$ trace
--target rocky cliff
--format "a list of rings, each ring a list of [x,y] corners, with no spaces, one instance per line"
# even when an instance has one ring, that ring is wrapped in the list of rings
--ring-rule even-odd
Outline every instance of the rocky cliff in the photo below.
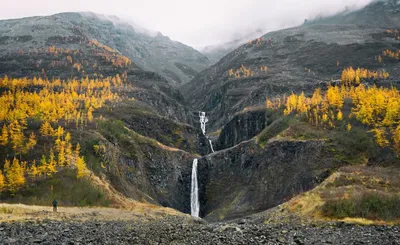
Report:
[[[248,140],[252,138],[258,134],[267,126],[272,123],[273,119],[271,113],[267,113],[267,110],[263,108],[256,109],[241,113],[237,115],[229,122],[224,126],[220,134],[216,145],[216,149],[220,150],[232,147],[244,141]]]
[[[272,141],[263,148],[253,141],[246,141],[236,146],[199,159],[199,170],[201,205],[201,213],[206,219],[213,220],[230,219],[240,217],[261,211],[280,204],[296,195],[312,188],[329,176],[331,169],[340,165],[333,157],[324,141],[284,141]]]

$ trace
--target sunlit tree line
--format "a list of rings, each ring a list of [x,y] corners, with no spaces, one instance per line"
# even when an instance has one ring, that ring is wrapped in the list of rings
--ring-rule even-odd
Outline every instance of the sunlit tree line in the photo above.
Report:
[[[376,80],[381,79],[385,79],[389,78],[389,73],[385,71],[371,71],[367,69],[361,68],[353,69],[355,68],[350,67],[345,69],[344,69],[341,76],[341,82],[348,86],[352,85],[356,85],[360,84],[362,79],[374,79]]]
[[[49,66],[53,68],[62,67],[67,67],[72,66],[75,70],[84,74],[86,69],[99,69],[97,62],[94,60],[89,61],[84,57],[84,53],[80,50],[74,50],[57,47],[52,45],[46,48],[30,49],[28,53],[30,57],[33,57],[42,54],[48,54],[54,57],[58,57],[58,60],[52,60]],[[87,46],[91,49],[91,53],[94,57],[98,57],[107,61],[111,63],[111,65],[117,68],[127,67],[132,64],[132,61],[127,57],[121,54],[117,51],[113,49],[106,45],[102,44],[96,40],[86,41]],[[35,64],[38,68],[42,62],[34,61]],[[21,49],[18,53],[20,55],[24,55],[25,52]]]
[[[254,75],[258,75],[265,74],[269,70],[268,66],[262,65],[260,67],[256,67],[256,68],[257,69],[253,70],[249,67],[247,67],[242,64],[242,65],[239,69],[233,70],[235,69],[230,69],[228,72],[230,78],[242,78],[253,77]]]
[[[89,46],[93,46],[104,50],[108,52],[94,52],[94,55],[97,56],[105,57],[107,61],[111,62],[114,66],[119,67],[123,67],[128,66],[132,64],[132,61],[127,57],[118,53],[117,51],[106,45],[102,44],[96,40],[95,39],[90,41],[89,42]]]
[[[389,57],[395,60],[399,60],[400,50],[396,50],[394,51],[387,49],[383,51],[383,56],[385,57]]]
[[[284,114],[288,115],[292,113],[297,113],[304,114],[307,121],[314,125],[326,128],[333,128],[344,125],[348,131],[353,127],[348,122],[351,117],[369,127],[374,134],[376,142],[382,147],[392,147],[396,153],[400,155],[400,93],[395,87],[388,88],[373,86],[368,87],[363,84],[357,84],[354,79],[350,83],[347,76],[342,76],[341,85],[333,86],[329,85],[326,91],[322,92],[320,88],[316,89],[310,97],[305,96],[304,93],[298,94],[293,93],[285,99],[285,97],[266,100],[266,107],[272,109],[279,109],[284,104]],[[342,111],[346,100],[349,105],[352,112],[347,116],[350,118],[345,118]],[[369,72],[361,69],[360,69],[361,73]],[[357,72],[353,70],[357,75]]]
[[[61,168],[72,165],[77,169],[77,177],[83,177],[86,172],[86,165],[84,159],[80,154],[80,144],[73,146],[71,136],[60,124],[76,125],[77,128],[82,128],[94,120],[93,112],[104,105],[105,103],[119,101],[120,97],[113,91],[122,87],[124,76],[118,76],[101,79],[74,79],[65,81],[57,79],[51,81],[41,78],[30,79],[26,78],[10,78],[6,76],[0,79],[0,87],[2,92],[0,96],[0,148],[9,149],[11,158],[4,159],[4,166],[0,173],[0,190],[16,191],[30,179],[46,178],[51,176]],[[33,160],[29,162],[25,161],[27,154],[35,150],[39,142],[49,142],[43,146],[47,149],[39,162]],[[40,130],[35,132],[27,126],[34,121],[41,122]]]

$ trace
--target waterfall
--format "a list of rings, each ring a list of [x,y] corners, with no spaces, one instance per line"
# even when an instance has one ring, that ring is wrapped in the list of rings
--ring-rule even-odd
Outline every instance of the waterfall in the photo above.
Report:
[[[212,142],[213,141],[209,140],[210,146],[213,153],[215,152],[213,148]]]
[[[206,113],[204,112],[199,112],[199,115],[202,133],[205,135],[206,129],[206,123],[208,122],[208,118],[206,117]],[[212,141],[206,136],[209,141],[210,145],[210,147],[213,153],[214,153],[213,144],[212,146]]]
[[[191,183],[191,215],[195,217],[199,217],[200,206],[199,202],[198,191],[197,169],[198,159],[194,159],[193,162],[192,170]]]
[[[206,113],[204,112],[199,112],[200,123],[201,125],[201,129],[204,135],[205,135],[206,123],[208,122],[208,118],[206,117]]]

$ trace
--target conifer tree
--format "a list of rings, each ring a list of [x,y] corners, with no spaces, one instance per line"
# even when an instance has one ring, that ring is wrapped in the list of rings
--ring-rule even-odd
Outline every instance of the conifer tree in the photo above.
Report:
[[[346,129],[348,131],[350,131],[352,127],[350,123],[348,123]]]
[[[48,174],[48,163],[45,155],[42,155],[42,156],[39,168],[38,171],[39,169],[39,173],[40,175],[43,174],[47,176]]]
[[[25,182],[24,171],[20,164],[18,159],[14,158],[11,166],[6,175],[8,184],[9,190],[14,192],[24,185]]]
[[[342,121],[343,119],[343,115],[341,110],[339,110],[337,114],[337,119],[338,121]]]
[[[62,141],[59,149],[58,156],[58,165],[60,166],[64,166],[65,162],[65,141]]]
[[[29,169],[28,173],[31,178],[34,179],[40,174],[40,172],[37,166],[36,167],[36,162],[34,159],[33,161],[30,168]]]
[[[13,150],[16,152],[20,152],[22,149],[24,138],[24,134],[23,136],[21,125],[17,122],[19,121],[14,120],[10,125],[10,136],[13,147]]]
[[[78,157],[76,164],[77,170],[77,178],[80,178],[85,176],[86,174],[86,165],[84,159],[84,157]]]
[[[8,130],[6,124],[4,124],[2,128],[2,131],[0,137],[0,145],[5,146],[8,144],[9,135],[8,134]]]
[[[53,149],[50,149],[49,164],[48,162],[47,170],[48,170],[47,172],[48,176],[52,176],[53,174],[57,172],[56,167],[56,163],[54,154]]]
[[[53,129],[51,125],[48,121],[46,121],[41,125],[40,129],[40,133],[41,131],[42,136],[50,136],[54,134]]]
[[[2,192],[5,188],[6,185],[5,178],[1,170],[0,171],[0,192]]]
[[[34,147],[37,143],[36,138],[34,133],[32,132],[29,138],[27,144],[26,142],[25,151],[26,152],[34,148]]]

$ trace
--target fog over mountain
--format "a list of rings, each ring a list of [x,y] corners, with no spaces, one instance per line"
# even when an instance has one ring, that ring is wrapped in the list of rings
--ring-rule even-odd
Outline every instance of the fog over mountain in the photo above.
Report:
[[[1,2],[0,19],[6,19],[42,15],[49,15],[61,12],[84,12],[88,11],[108,15],[114,15],[126,20],[130,20],[135,23],[136,27],[140,27],[154,31],[158,31],[171,38],[199,49],[212,45],[222,44],[240,38],[246,38],[256,32],[265,32],[302,24],[305,19],[311,19],[320,15],[330,15],[348,9],[362,8],[372,0],[306,0],[302,1],[288,0],[275,1],[271,0],[251,0],[247,1],[229,0],[223,0],[215,1],[211,0],[197,1],[176,0],[168,1],[153,0],[139,1],[115,0],[111,2],[104,0],[90,0],[86,1],[76,0],[62,1],[39,0],[35,1],[21,0],[6,0]]]

